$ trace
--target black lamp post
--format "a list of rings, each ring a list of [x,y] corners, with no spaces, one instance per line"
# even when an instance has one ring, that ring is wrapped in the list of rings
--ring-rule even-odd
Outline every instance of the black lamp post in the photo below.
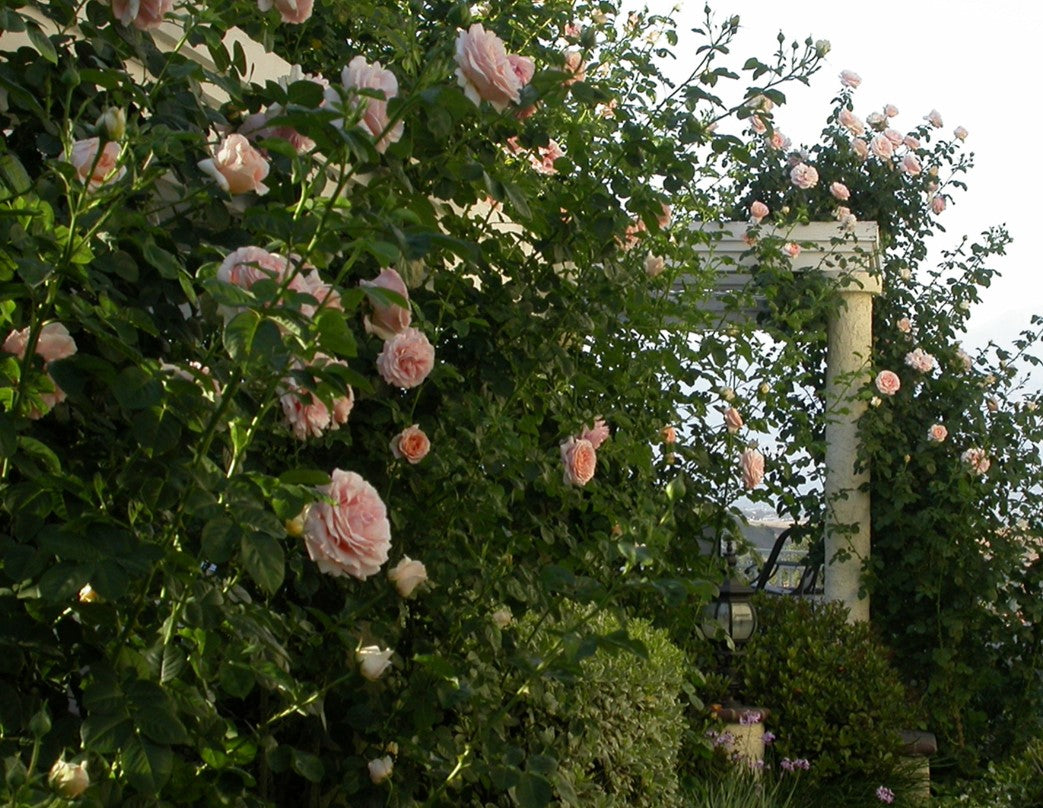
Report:
[[[719,595],[702,609],[701,628],[705,636],[711,639],[715,638],[722,631],[736,648],[740,647],[755,633],[757,626],[757,615],[752,603],[753,589],[741,581],[734,579],[737,561],[732,542],[728,539],[724,555],[728,568],[725,580],[719,587]]]

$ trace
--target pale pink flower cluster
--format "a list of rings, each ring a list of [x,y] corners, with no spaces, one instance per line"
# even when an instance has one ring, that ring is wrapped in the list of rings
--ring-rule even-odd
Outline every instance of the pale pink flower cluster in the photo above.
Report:
[[[986,452],[982,448],[972,447],[964,451],[961,455],[961,461],[966,465],[973,476],[980,476],[985,474],[991,466],[991,461]]]
[[[609,428],[602,418],[598,418],[592,427],[583,429],[578,437],[570,437],[559,447],[564,470],[563,478],[566,484],[583,486],[593,478],[596,468],[597,458],[596,451],[610,435]]]
[[[222,189],[233,195],[247,193],[253,191],[260,195],[266,194],[269,190],[263,181],[269,173],[269,164],[262,154],[251,145],[247,138],[241,134],[235,133],[225,137],[213,153],[213,157],[199,161],[198,166],[202,171],[213,178]]]
[[[925,373],[931,372],[937,364],[935,358],[921,348],[917,348],[906,354],[904,361],[906,365],[920,372]]]
[[[373,137],[376,150],[382,154],[391,143],[398,142],[402,137],[404,125],[401,120],[391,123],[387,107],[390,99],[397,97],[399,88],[397,78],[377,60],[371,64],[360,54],[353,58],[343,70],[341,76],[342,89],[349,99],[342,103],[340,90],[330,87],[325,92],[326,104],[332,108],[356,115],[362,111],[357,125]],[[380,98],[362,94],[358,91],[375,92],[381,94]],[[344,118],[335,122],[343,127]]]
[[[314,0],[257,0],[259,11],[266,12],[274,7],[279,13],[282,22],[290,24],[301,24],[311,17],[313,10]]]
[[[519,104],[521,90],[531,81],[535,68],[533,61],[525,57],[507,53],[503,42],[495,33],[485,30],[481,24],[475,23],[466,31],[461,31],[457,34],[455,60],[457,65],[456,74],[458,82],[469,99],[477,105],[483,100],[488,101],[497,111],[503,111],[509,103]]]
[[[887,370],[882,370],[877,375],[875,379],[875,385],[878,391],[884,395],[893,396],[900,389],[901,385],[899,377],[893,371]]]
[[[50,363],[72,357],[77,351],[77,345],[65,326],[57,322],[52,322],[44,325],[40,330],[34,348],[34,353],[43,359],[45,372]],[[20,330],[12,330],[3,342],[2,351],[25,359],[31,329],[27,327]],[[47,373],[47,378],[54,391],[42,391],[37,395],[49,410],[66,399],[66,394]],[[46,413],[33,407],[28,414],[31,419],[38,419]]]
[[[740,454],[740,463],[745,489],[752,489],[758,486],[763,481],[764,475],[764,456],[760,451],[753,447],[748,447]]]
[[[417,464],[430,452],[430,441],[426,434],[420,429],[418,425],[414,424],[401,432],[393,438],[390,444],[391,452],[396,459],[404,459],[411,464]]]
[[[63,158],[75,168],[78,179],[88,185],[89,190],[94,191],[105,184],[119,180],[126,174],[126,168],[118,166],[120,151],[119,143],[110,140],[101,147],[99,137],[76,141],[68,153],[63,154]]]
[[[298,265],[295,259],[286,258],[255,246],[246,246],[238,249],[228,255],[219,268],[216,276],[218,280],[248,290],[259,280],[271,280],[291,291],[307,295],[315,299],[316,304],[304,303],[300,305],[301,315],[311,318],[320,307],[341,309],[340,295],[330,285],[323,282],[317,270]],[[228,320],[235,314],[235,310],[227,310],[223,313]]]
[[[284,381],[284,391],[280,396],[280,403],[285,417],[294,435],[298,440],[305,441],[310,437],[319,438],[328,430],[336,430],[347,422],[354,405],[354,394],[351,387],[347,386],[343,394],[335,399],[330,407],[311,391],[297,385],[293,378],[288,377]],[[347,362],[317,353],[312,366],[321,367],[332,365],[347,367]]]
[[[336,469],[332,472],[330,484],[318,488],[324,498],[309,508],[305,523],[304,539],[309,555],[321,571],[336,576],[350,576],[363,580],[376,573],[387,560],[391,540],[386,508],[375,488],[354,472]]]
[[[160,26],[165,16],[173,6],[174,0],[111,0],[113,15],[125,26],[132,25],[140,30],[151,30]]]
[[[844,230],[849,232],[853,230],[857,222],[857,218],[847,206],[838,206],[834,212],[834,216],[837,221]]]
[[[809,189],[815,186],[819,179],[818,171],[812,166],[802,162],[794,166],[790,173],[790,178],[793,185],[802,189]]]

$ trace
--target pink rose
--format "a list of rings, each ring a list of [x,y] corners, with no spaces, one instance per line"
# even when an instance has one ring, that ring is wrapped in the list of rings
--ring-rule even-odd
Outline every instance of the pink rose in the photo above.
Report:
[[[975,447],[973,447],[964,451],[961,455],[961,461],[968,466],[970,471],[973,476],[980,476],[986,473],[991,466],[991,461],[983,449]]]
[[[841,84],[852,89],[858,88],[862,81],[861,77],[853,71],[849,70],[843,70],[840,75]]]
[[[234,195],[254,191],[260,195],[266,194],[269,189],[263,182],[269,171],[269,164],[265,159],[250,143],[245,136],[237,133],[226,136],[211,158],[199,161],[198,166],[203,172],[211,176],[222,189]]]
[[[847,201],[850,197],[849,189],[843,183],[837,182],[833,182],[830,186],[830,192],[833,197],[841,201]]]
[[[661,256],[650,254],[646,257],[645,266],[646,275],[650,278],[656,277],[664,271],[665,267],[665,259]]]
[[[768,207],[762,201],[754,201],[750,207],[750,213],[752,221],[756,224],[759,224],[770,212]]]
[[[849,232],[853,230],[857,222],[857,217],[852,214],[849,208],[842,206],[838,206],[834,213],[835,218],[843,229]]]
[[[422,332],[414,328],[407,328],[386,341],[383,348],[376,361],[379,373],[387,383],[405,389],[415,387],[424,381],[433,368],[435,352],[433,346]]]
[[[546,175],[553,175],[557,173],[554,162],[565,155],[559,144],[555,140],[550,139],[546,147],[539,147],[536,154],[530,156],[530,163],[536,172]]]
[[[902,146],[905,137],[899,132],[892,128],[886,128],[883,132],[884,136],[890,141],[894,147]]]
[[[568,77],[561,82],[565,86],[570,86],[575,83],[584,81],[586,77],[585,68],[585,64],[579,51],[575,50],[570,50],[565,52],[564,57],[564,71]]]
[[[899,114],[899,110],[895,105],[891,104],[886,104],[883,111],[884,115],[889,118],[894,118]]]
[[[583,486],[593,478],[596,467],[596,451],[591,443],[587,440],[570,437],[567,441],[561,444],[560,449],[564,470],[564,481],[568,484]]]
[[[247,246],[235,250],[226,257],[219,268],[216,276],[219,280],[248,290],[256,281],[267,279],[279,282],[288,271],[292,271],[293,266],[290,260],[257,247]]]
[[[916,150],[920,148],[920,141],[915,137],[911,135],[908,135],[903,138],[903,143],[908,149],[912,150]]]
[[[371,300],[372,315],[364,318],[365,330],[386,340],[408,328],[411,321],[411,312],[409,308],[394,303],[384,304]],[[385,267],[374,280],[361,280],[360,285],[366,288],[379,288],[399,294],[408,304],[409,298],[408,290],[398,271]]]
[[[803,189],[809,189],[815,186],[819,179],[817,170],[812,166],[805,163],[798,163],[791,171],[790,176],[792,184],[797,187]]]
[[[385,506],[375,488],[354,472],[336,469],[332,472],[330,484],[319,488],[320,492],[333,502],[320,501],[310,507],[306,521],[304,538],[309,555],[322,572],[336,576],[350,576],[363,580],[376,573],[387,558],[390,545],[390,527]]]
[[[677,429],[673,426],[666,426],[661,431],[661,436],[663,443],[669,445],[677,443]]]
[[[388,101],[398,95],[398,83],[394,74],[383,67],[379,61],[369,64],[363,56],[355,56],[343,70],[341,76],[343,86],[354,98],[353,103],[363,107],[363,113],[358,125],[367,131],[375,139],[375,149],[382,154],[391,143],[398,142],[402,137],[404,126],[403,121],[398,121],[391,125],[387,110]],[[383,98],[357,95],[354,91],[359,90],[376,91],[383,94]],[[335,104],[340,99],[335,97],[335,90],[331,89],[327,94],[327,99]]]
[[[866,122],[870,128],[881,131],[886,127],[887,120],[881,113],[873,112],[866,117]]]
[[[944,442],[948,435],[948,430],[944,425],[936,423],[929,428],[927,437],[930,442]]]
[[[784,245],[783,250],[790,258],[794,258],[798,257],[801,251],[801,247],[797,244],[792,242],[788,242]]]
[[[925,118],[934,128],[941,128],[943,125],[943,121],[941,115],[936,109],[932,109]]]
[[[756,448],[750,447],[742,452],[740,456],[740,463],[742,471],[744,486],[748,489],[752,489],[758,486],[763,481],[764,475],[764,457]]]
[[[301,24],[311,17],[313,9],[313,0],[258,0],[259,11],[266,12],[274,6],[279,13],[282,22],[290,24]]]
[[[770,147],[775,150],[783,150],[788,148],[791,144],[791,140],[780,131],[776,129],[772,134],[769,140]]]
[[[112,0],[112,8],[114,16],[125,26],[132,25],[140,30],[148,30],[157,28],[163,21],[164,16],[171,10],[174,0]]]
[[[861,135],[865,133],[865,125],[860,119],[849,110],[845,108],[840,111],[838,118],[840,124],[846,128],[852,135]]]
[[[293,378],[284,379],[285,391],[280,396],[280,403],[289,426],[297,439],[303,441],[310,437],[318,438],[327,430],[338,430],[340,426],[347,422],[354,405],[354,393],[350,386],[346,387],[344,394],[333,401],[332,410],[318,397],[311,391],[298,386]],[[316,367],[323,367],[331,364],[347,367],[347,363],[320,353],[315,356],[312,365]]]
[[[892,371],[888,370],[884,370],[879,372],[875,379],[875,385],[878,391],[883,394],[889,396],[893,396],[899,390],[901,385],[899,377]]]
[[[508,54],[507,59],[517,78],[520,83],[521,87],[525,87],[532,79],[535,73],[535,64],[530,58],[515,54]]]
[[[911,176],[915,176],[921,173],[922,169],[922,164],[916,155],[912,153],[908,153],[904,155],[901,166],[904,172]]]
[[[912,329],[912,324],[910,318],[904,317],[897,321],[896,325],[899,330],[903,333],[907,334],[911,333]]]
[[[367,763],[370,779],[375,785],[379,785],[389,778],[392,774],[394,766],[393,758],[389,755],[371,760]]]
[[[596,418],[593,426],[589,428],[584,427],[580,434],[579,439],[588,441],[596,451],[610,436],[610,429],[602,418]]]
[[[767,130],[767,126],[762,117],[758,115],[753,115],[750,120],[752,128],[755,134],[761,135],[765,134]]]
[[[56,361],[70,357],[77,352],[77,345],[63,324],[56,322],[46,323],[40,330],[34,351],[37,355],[41,356],[45,363]],[[5,352],[24,358],[29,336],[29,327],[19,330],[13,330],[4,341],[2,348]]]
[[[455,59],[457,66],[456,74],[458,82],[467,96],[477,105],[483,100],[489,101],[498,111],[503,111],[509,103],[518,103],[523,85],[519,73],[526,74],[530,63],[523,57],[517,57],[512,61],[508,56],[504,44],[495,33],[485,30],[481,24],[475,23],[466,31],[461,31],[457,34]]]
[[[865,160],[869,154],[869,146],[862,138],[854,138],[851,143],[852,148],[855,153],[860,159]]]
[[[90,190],[94,191],[106,183],[117,181],[125,175],[127,169],[117,166],[120,154],[120,147],[115,141],[108,141],[102,148],[99,156],[100,141],[97,136],[88,139],[76,141],[73,145],[71,152],[63,155],[63,159],[70,163],[75,169],[79,180],[88,184]]]
[[[743,427],[744,421],[739,411],[733,407],[729,407],[724,414],[724,420],[728,432],[733,434]]]
[[[906,354],[904,361],[906,365],[921,373],[927,373],[933,370],[936,365],[936,361],[934,357],[920,348],[917,348]]]
[[[890,159],[893,155],[893,145],[891,141],[883,135],[877,135],[872,138],[870,145],[870,149],[875,156],[883,160]]]
[[[941,196],[936,195],[931,200],[931,209],[935,214],[939,214],[946,209],[946,200]]]
[[[394,653],[393,648],[382,649],[376,645],[360,647],[356,652],[356,659],[360,667],[360,674],[369,681],[377,681],[382,677],[391,664],[391,658]],[[389,767],[385,777],[390,773],[390,758],[386,758]],[[373,761],[371,761],[371,772]]]
[[[426,568],[422,562],[404,556],[399,563],[388,571],[388,578],[394,584],[399,595],[404,598],[410,598],[417,587],[428,580]]]
[[[962,126],[958,126],[954,131],[954,137],[962,142],[966,140],[968,133],[967,129]]]
[[[393,456],[397,459],[405,459],[411,464],[418,464],[430,451],[430,442],[428,438],[418,425],[414,424],[401,432],[392,439],[390,446]]]
[[[660,213],[656,216],[657,223],[661,230],[668,227],[672,220],[672,205],[664,203],[660,203]]]

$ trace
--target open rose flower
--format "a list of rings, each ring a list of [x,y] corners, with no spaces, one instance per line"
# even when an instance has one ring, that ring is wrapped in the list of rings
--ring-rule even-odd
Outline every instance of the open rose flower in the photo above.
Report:
[[[770,212],[768,207],[762,201],[754,201],[750,207],[750,213],[751,219],[755,224],[759,224]]]
[[[309,509],[305,527],[305,544],[310,557],[322,572],[336,576],[350,576],[363,580],[377,573],[387,559],[391,541],[386,508],[375,488],[355,472],[334,469],[330,484],[319,488],[320,492],[332,501],[319,501]]]
[[[792,184],[797,187],[803,189],[809,189],[813,187],[817,184],[819,178],[817,170],[812,166],[805,163],[799,163],[791,169],[790,177]]]
[[[939,443],[945,441],[948,435],[948,430],[943,424],[935,423],[929,428],[927,437],[929,441]]]
[[[65,326],[61,323],[53,322],[44,325],[38,335],[34,353],[43,359],[45,369],[52,362],[68,358],[77,352],[77,345]],[[45,378],[51,389],[38,390],[38,396],[47,409],[43,411],[33,405],[27,415],[32,419],[39,419],[49,410],[66,399],[66,394],[54,381],[48,372]],[[2,346],[3,351],[24,359],[29,339],[29,327],[10,332]]]
[[[298,265],[297,261],[275,254],[253,245],[236,249],[226,257],[219,268],[216,276],[219,281],[247,289],[262,280],[270,280],[291,291],[312,296],[318,305],[301,303],[299,309],[303,317],[313,317],[319,306],[341,309],[340,295],[319,277],[317,270]],[[221,306],[222,312],[227,319],[231,319],[237,311]]]
[[[832,182],[830,185],[830,192],[833,197],[840,201],[847,201],[850,197],[850,191],[845,184],[838,182]]]
[[[371,299],[372,315],[364,318],[365,330],[386,340],[408,328],[411,321],[411,312],[408,306],[403,306],[393,303],[384,304]],[[374,280],[362,280],[359,284],[365,288],[378,288],[396,293],[408,303],[409,293],[404,281],[396,270],[385,267]]]
[[[383,756],[385,757],[370,760],[367,765],[371,781],[377,785],[381,784],[392,775],[394,766],[391,756]]]
[[[665,260],[662,256],[658,256],[650,253],[646,258],[645,263],[645,269],[646,275],[650,278],[654,278],[661,274],[665,268]]]
[[[861,77],[856,72],[845,69],[840,73],[840,79],[843,86],[854,89],[859,87],[862,81]]]
[[[946,208],[946,201],[944,197],[937,195],[931,199],[930,205],[932,210],[936,215],[942,213]]]
[[[790,258],[794,258],[798,257],[801,251],[801,247],[797,244],[793,242],[788,242],[783,246],[783,250]]]
[[[354,405],[354,396],[352,388],[348,385],[343,395],[335,399],[330,408],[311,391],[297,386],[292,377],[284,380],[284,391],[280,397],[280,403],[289,426],[297,439],[303,441],[309,437],[318,438],[327,430],[336,430],[347,421]],[[348,363],[317,353],[313,364],[320,367],[325,365],[334,364],[346,367]]]
[[[281,104],[275,103],[264,110],[247,116],[237,131],[252,141],[274,138],[285,140],[292,145],[298,154],[305,154],[315,149],[315,142],[287,124],[272,125],[268,123],[284,114],[285,110]],[[325,95],[329,90],[329,82],[324,78],[303,73],[295,64],[288,75],[279,78],[278,83],[285,90],[293,83],[299,81],[311,81],[323,89]],[[327,102],[323,101],[319,107],[325,106]]]
[[[120,147],[116,142],[110,140],[101,147],[99,137],[93,137],[88,139],[76,141],[69,152],[62,157],[73,166],[80,181],[87,183],[90,190],[95,191],[104,184],[117,181],[125,175],[127,169],[118,166]]]
[[[415,423],[401,432],[392,439],[390,446],[393,456],[397,459],[405,459],[411,464],[418,464],[430,451],[430,442],[427,436]]]
[[[838,116],[839,123],[843,126],[853,135],[859,136],[865,133],[866,129],[864,122],[852,112],[846,108],[841,110]]]
[[[398,95],[398,84],[396,76],[377,60],[371,64],[362,56],[355,56],[343,70],[341,76],[342,85],[351,98],[349,105],[353,110],[357,105],[363,109],[358,125],[374,138],[376,151],[383,153],[391,143],[398,142],[402,137],[404,126],[402,120],[391,124],[387,109],[388,101]],[[340,95],[334,87],[326,90],[326,103],[333,108],[340,108],[341,102]],[[382,94],[383,98],[359,95],[359,90],[372,91]],[[339,125],[344,124],[341,118]]]
[[[274,6],[279,13],[282,22],[290,24],[301,24],[311,17],[313,10],[314,0],[258,0],[259,11],[266,12]]]
[[[904,361],[906,365],[922,373],[927,373],[933,370],[936,365],[936,361],[934,357],[920,348],[917,348],[906,354]]]
[[[912,323],[909,317],[904,317],[899,319],[896,323],[898,330],[906,334],[910,334],[912,331]]]
[[[943,121],[941,115],[936,109],[932,109],[925,118],[934,128],[941,128],[943,125]]]
[[[369,681],[378,681],[390,666],[390,660],[394,653],[392,649],[382,649],[376,645],[359,648],[356,652],[356,659],[359,664],[361,675]]]
[[[426,568],[422,562],[404,556],[400,562],[388,571],[388,578],[394,584],[399,595],[404,598],[409,598],[420,585],[428,580]]]
[[[269,173],[269,164],[244,135],[236,133],[226,136],[212,157],[198,162],[198,166],[202,171],[212,177],[222,189],[234,195],[253,191],[263,196],[269,190],[263,181]]]
[[[744,485],[747,489],[752,489],[758,486],[763,481],[764,475],[764,457],[756,448],[750,447],[742,452],[740,456],[740,463],[743,477]]]
[[[920,174],[922,170],[922,164],[918,157],[912,153],[906,153],[903,157],[901,167],[904,172],[911,176],[915,176]]]
[[[48,785],[64,798],[75,799],[79,797],[86,791],[90,784],[90,779],[86,768],[83,764],[67,762],[63,759],[58,759],[51,768],[48,775]]]
[[[991,466],[991,462],[988,456],[984,450],[975,446],[964,451],[961,455],[961,460],[968,468],[973,476],[980,476],[986,473]]]
[[[892,396],[897,393],[901,386],[900,379],[893,371],[887,370],[882,370],[877,375],[875,379],[875,385],[878,391],[883,394],[888,396]]]
[[[589,440],[571,437],[560,446],[561,457],[564,469],[564,480],[567,484],[583,486],[593,478],[596,468],[596,451]]]
[[[529,82],[522,79],[528,76],[530,80],[534,70],[533,62],[525,57],[507,54],[503,41],[493,32],[485,30],[481,24],[475,23],[466,31],[460,31],[457,36],[455,58],[457,66],[456,75],[458,82],[469,99],[477,105],[484,99],[499,111],[503,111],[509,103],[519,103],[521,89]]]
[[[584,427],[579,436],[580,439],[589,441],[595,450],[599,449],[602,444],[610,437],[610,429],[602,418],[596,418],[593,426],[589,428]]]
[[[892,143],[888,138],[881,134],[873,137],[870,143],[870,150],[872,154],[882,160],[888,160],[894,155],[894,147]]]
[[[851,143],[852,149],[861,160],[865,160],[869,155],[870,151],[869,146],[863,138],[854,138]]]
[[[378,372],[388,384],[405,389],[416,387],[424,381],[433,368],[435,353],[434,348],[422,332],[414,328],[406,328],[386,341],[383,348],[376,361]]]
[[[585,80],[586,76],[585,64],[579,51],[575,50],[567,50],[564,55],[564,72],[568,75],[561,84],[568,86]]]
[[[112,0],[112,8],[114,16],[125,26],[132,25],[140,30],[149,30],[157,28],[163,21],[163,19],[173,6],[174,0]]]
[[[677,428],[671,425],[663,428],[660,432],[663,443],[669,445],[677,443]]]
[[[953,133],[955,138],[961,141],[965,141],[968,135],[968,130],[962,126],[957,126]]]

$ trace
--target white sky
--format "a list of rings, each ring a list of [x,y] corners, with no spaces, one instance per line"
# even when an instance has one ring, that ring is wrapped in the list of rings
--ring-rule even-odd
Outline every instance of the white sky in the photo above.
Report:
[[[721,20],[739,13],[742,25],[732,48],[731,63],[736,70],[751,55],[768,62],[777,47],[776,37],[780,30],[792,38],[828,39],[833,45],[823,68],[808,87],[794,83],[787,91],[788,104],[776,111],[775,122],[796,144],[815,141],[825,122],[842,68],[857,71],[864,81],[855,94],[855,112],[862,117],[890,102],[900,109],[894,125],[900,130],[916,125],[933,107],[942,114],[947,136],[959,124],[970,132],[965,148],[975,153],[976,165],[967,177],[969,191],[959,194],[940,219],[948,230],[933,246],[936,251],[996,224],[1006,224],[1014,240],[1006,255],[993,262],[1003,275],[983,295],[983,302],[972,315],[968,345],[978,347],[993,339],[1008,345],[1034,313],[1043,314],[1043,259],[1035,241],[1043,242],[1043,230],[1039,217],[1043,187],[1043,160],[1036,149],[1043,130],[1043,106],[1038,97],[1043,4],[1021,0],[924,0],[882,5],[844,3],[833,0],[711,0],[714,15]],[[703,0],[647,0],[652,12],[664,13],[679,4],[679,55],[686,52],[685,44],[694,41],[690,29],[703,22]],[[679,58],[677,70],[666,71],[680,77],[685,65]]]

